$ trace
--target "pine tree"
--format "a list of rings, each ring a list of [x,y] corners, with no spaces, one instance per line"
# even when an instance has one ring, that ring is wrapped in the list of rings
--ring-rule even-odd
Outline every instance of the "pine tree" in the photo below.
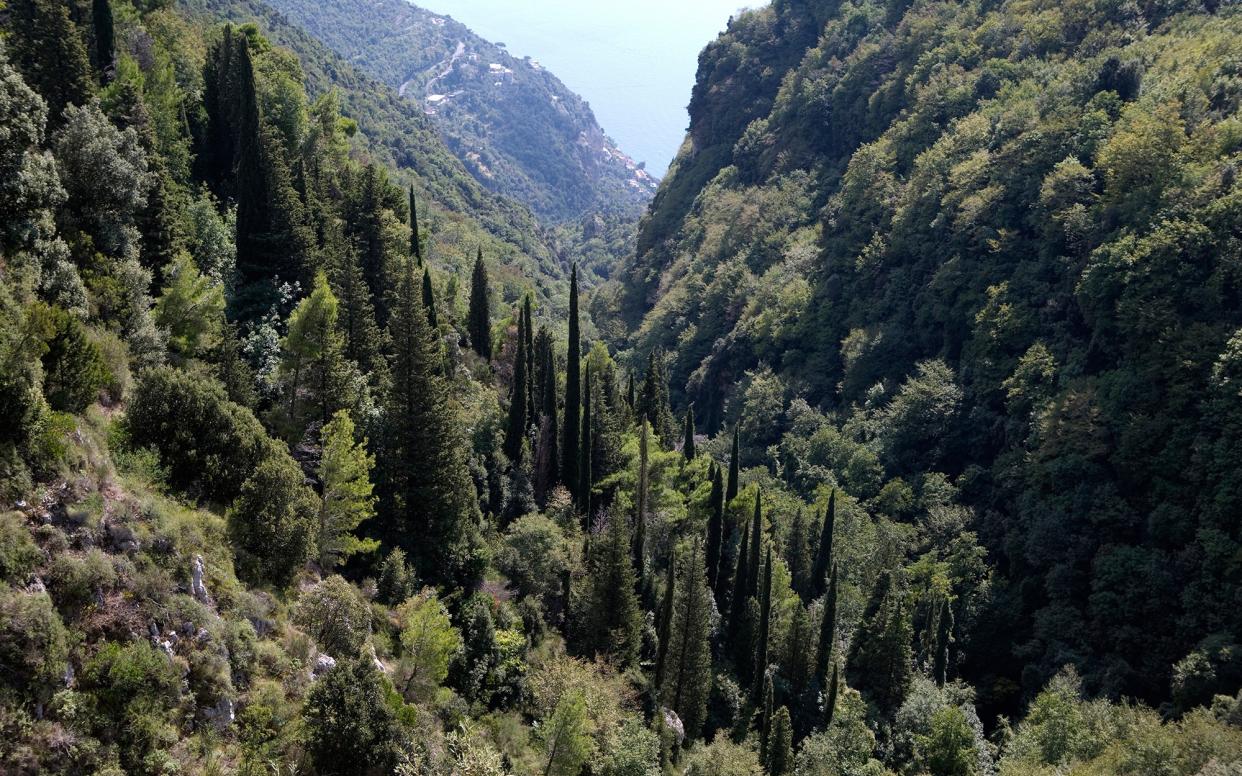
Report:
[[[467,328],[472,348],[486,360],[491,360],[492,354],[489,281],[480,246],[472,274],[472,280],[467,321]]]
[[[789,709],[785,706],[781,706],[775,713],[769,732],[767,748],[767,760],[766,765],[769,776],[784,776],[790,772],[793,764],[792,743],[792,726]]]
[[[687,408],[684,426],[683,445],[683,455],[687,461],[691,461],[696,457],[695,440],[695,428],[693,412],[693,406]]]
[[[824,600],[820,631],[816,656],[816,675],[821,687],[826,679],[828,667],[833,663],[833,654],[836,642],[836,616],[838,591],[837,584],[837,568],[834,563],[831,573],[831,577],[827,593]]]
[[[100,83],[106,85],[112,78],[115,66],[115,50],[113,14],[108,0],[92,0],[92,18],[94,29],[96,59],[95,64],[100,76]]]
[[[663,687],[667,665],[667,656],[673,617],[673,609],[676,586],[675,568],[676,564],[676,554],[675,549],[670,558],[668,566],[664,592],[657,621],[657,649],[654,685],[657,689]]]
[[[772,550],[770,544],[767,549],[760,603],[758,629],[754,659],[753,675],[756,679],[756,683],[753,689],[753,696],[757,699],[760,689],[759,678],[766,675],[769,661],[769,647],[771,620],[772,594]]]
[[[425,268],[422,277],[422,302],[425,309],[429,324],[434,333],[439,326],[432,282],[430,275],[430,268]]]
[[[724,537],[723,489],[720,468],[713,462],[710,473],[711,487],[709,498],[710,513],[707,528],[706,561],[708,584],[716,594],[719,602],[719,577]]]
[[[312,293],[301,301],[290,316],[286,335],[281,345],[280,379],[287,397],[285,408],[287,425],[286,431],[296,439],[304,430],[308,410],[320,423],[326,423],[333,412],[349,404],[346,388],[350,369],[344,357],[344,339],[338,328],[338,301],[329,286],[324,273],[318,273]],[[302,405],[307,398],[312,403],[308,409]]]
[[[581,360],[579,325],[577,272],[575,264],[571,270],[569,309],[567,360],[564,412],[564,439],[561,449],[561,481],[571,493],[579,493],[579,449],[581,430],[579,413],[582,402],[580,378],[581,372]]]
[[[807,534],[807,528],[802,508],[799,507],[790,526],[789,537],[786,546],[786,561],[789,567],[792,588],[802,596],[804,600],[808,597],[811,560]]]
[[[440,373],[441,353],[432,335],[417,289],[412,262],[404,273],[391,323],[391,336],[395,350],[392,366],[392,388],[389,394],[385,421],[383,514],[388,535],[412,557],[421,576],[434,582],[457,580],[469,584],[479,572],[477,557],[477,506],[465,457],[468,446],[461,437],[462,424],[455,404],[450,399],[448,385]]]
[[[937,632],[933,665],[933,676],[938,686],[943,687],[947,679],[949,662],[948,656],[953,625],[953,615],[949,600],[945,597],[940,608],[937,626]]]
[[[686,740],[697,739],[705,718],[712,674],[710,638],[710,592],[706,585],[700,541],[696,540],[692,543],[689,556],[682,565],[672,612],[669,653],[666,658],[669,666],[661,690],[661,701],[676,712],[683,723]]]
[[[592,469],[593,445],[592,434],[593,430],[591,376],[590,366],[588,363],[584,376],[582,403],[581,434],[578,471],[579,483],[579,506],[589,522],[591,513],[591,500],[593,484]]]
[[[834,488],[830,494],[827,511],[822,522],[822,529],[814,563],[811,570],[811,590],[810,597],[814,598],[823,594],[826,578],[833,561],[833,543],[835,527],[835,511],[836,491]]]
[[[738,495],[740,467],[739,461],[740,449],[740,433],[739,426],[735,425],[725,495],[725,502],[729,503]]]
[[[604,536],[593,542],[590,549],[591,563],[589,575],[590,592],[580,617],[580,629],[581,637],[589,652],[611,656],[620,667],[628,667],[637,659],[641,640],[642,618],[635,588],[636,583],[631,556],[631,545],[627,521],[613,514],[607,521]]]
[[[14,34],[7,37],[6,42],[11,48],[11,59],[28,85],[38,92],[47,103],[49,130],[60,126],[62,112],[67,105],[86,105],[92,92],[89,59],[81,36],[69,13],[70,4],[56,0],[13,0],[8,4],[9,26]]]
[[[636,573],[639,578],[641,588],[646,572],[646,535],[649,489],[649,427],[644,420],[640,428],[639,451],[639,470],[635,496],[636,508],[636,518],[634,559]]]
[[[322,430],[322,454],[318,471],[320,483],[319,525],[317,535],[318,558],[320,566],[327,571],[353,554],[372,551],[380,546],[376,540],[360,540],[354,533],[360,524],[374,516],[376,501],[370,476],[375,464],[375,457],[367,453],[365,440],[355,444],[354,425],[347,411],[340,410]]]
[[[514,361],[514,373],[508,415],[508,422],[504,444],[504,451],[511,461],[518,462],[520,458],[528,424],[528,379],[526,351],[526,340],[523,330],[525,326],[524,316],[520,316],[517,337],[517,349]]]
[[[386,326],[391,313],[392,301],[391,287],[398,278],[393,276],[397,267],[393,263],[395,246],[391,246],[385,216],[389,187],[384,169],[371,162],[364,167],[348,189],[346,208],[346,232],[358,249],[360,266],[375,307],[377,323],[381,326]]]
[[[410,254],[411,258],[419,267],[423,267],[423,260],[421,238],[419,227],[417,209],[414,188],[411,184],[408,193],[411,235],[410,236]]]

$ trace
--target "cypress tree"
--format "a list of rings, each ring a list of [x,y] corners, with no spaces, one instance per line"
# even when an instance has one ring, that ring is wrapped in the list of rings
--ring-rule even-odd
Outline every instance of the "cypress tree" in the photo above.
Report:
[[[767,760],[766,765],[769,776],[784,776],[790,772],[792,765],[792,727],[789,709],[785,706],[781,706],[775,713],[770,729],[767,750]]]
[[[422,277],[422,302],[427,314],[429,324],[433,331],[438,329],[438,318],[429,268],[425,268]]]
[[[675,589],[675,577],[676,555],[675,549],[670,558],[668,566],[664,593],[657,622],[657,649],[655,679],[654,686],[658,689],[663,687],[667,664],[666,660],[667,656],[672,624]]]
[[[793,610],[786,638],[784,653],[781,658],[782,672],[787,678],[792,697],[801,697],[806,688],[813,669],[815,656],[811,625],[807,608],[801,605],[796,605]]]
[[[684,426],[683,449],[683,455],[687,461],[691,461],[696,457],[695,440],[695,429],[693,413],[693,406],[687,408]]]
[[[821,533],[814,564],[811,571],[811,597],[817,597],[823,593],[828,571],[833,561],[833,543],[835,527],[835,508],[836,492],[835,487],[830,494],[827,511],[823,519]]]
[[[736,424],[733,437],[727,483],[725,494],[725,499],[726,503],[730,502],[738,495],[740,469],[739,464],[740,442],[739,428]]]
[[[769,659],[769,645],[771,618],[772,592],[772,551],[770,543],[767,549],[760,603],[758,630],[755,653],[753,674],[756,682],[752,692],[757,700],[760,689],[759,679],[766,675]]]
[[[824,600],[823,612],[816,656],[816,676],[822,686],[826,678],[829,665],[833,662],[833,653],[836,641],[836,615],[838,590],[837,585],[837,568],[834,563],[831,573],[831,578],[826,596]]]
[[[579,501],[581,509],[589,522],[591,512],[591,493],[593,485],[592,476],[592,454],[593,450],[592,431],[592,409],[591,374],[589,363],[585,370],[582,399],[581,435],[578,470],[579,482]]]
[[[667,381],[663,371],[663,359],[659,351],[652,351],[648,358],[647,372],[637,399],[636,411],[640,418],[644,417],[650,421],[657,436],[668,450],[674,445],[675,424],[669,407]]]
[[[578,290],[576,264],[571,271],[565,399],[564,404],[565,411],[563,432],[564,440],[561,449],[561,481],[571,493],[579,493],[579,448],[581,431],[580,422],[580,409],[582,402],[581,386],[580,341],[578,314]]]
[[[791,578],[791,585],[805,600],[809,593],[809,582],[811,561],[807,533],[807,528],[802,508],[798,507],[790,527],[790,534],[786,547],[786,560],[788,564]]]
[[[467,327],[472,347],[483,359],[490,360],[492,356],[491,325],[490,318],[490,294],[488,277],[480,246],[472,274],[472,281],[467,320]]]
[[[239,128],[236,119],[236,100],[233,58],[237,48],[233,40],[233,27],[226,24],[220,39],[208,48],[203,69],[203,107],[206,114],[206,126],[195,156],[195,170],[198,177],[206,182],[215,194],[223,200],[232,194],[232,174],[236,166],[238,156]]]
[[[757,490],[751,525],[751,532],[749,544],[750,557],[747,562],[746,596],[756,596],[759,592],[759,583],[760,563],[762,548],[762,519],[761,491]]]
[[[349,236],[358,245],[360,266],[372,297],[378,323],[382,326],[387,325],[391,304],[391,287],[395,279],[390,261],[389,239],[385,223],[385,208],[389,186],[385,170],[373,163],[365,166],[349,188],[346,224]],[[419,266],[414,262],[410,262],[411,266]]]
[[[528,422],[527,414],[528,406],[527,398],[529,393],[526,351],[526,339],[522,330],[524,326],[524,318],[520,315],[517,342],[517,349],[514,361],[514,373],[508,413],[508,422],[504,444],[504,451],[511,461],[516,462],[520,460]]]
[[[526,398],[527,402],[527,414],[528,422],[533,422],[538,417],[539,405],[537,398],[539,386],[534,382],[535,368],[534,333],[531,295],[529,293],[524,296],[523,309],[525,324],[522,330],[525,338],[525,349],[527,384]]]
[[[96,66],[100,76],[100,82],[105,85],[113,78],[115,67],[115,50],[113,14],[108,0],[92,0],[92,16],[94,31],[96,58]]]
[[[5,42],[10,46],[12,61],[28,84],[39,93],[48,104],[48,125],[51,130],[61,125],[61,113],[68,104],[85,105],[92,92],[89,61],[86,48],[69,12],[70,4],[56,0],[13,0],[8,5],[9,23],[13,33]]]
[[[661,694],[662,701],[677,713],[683,723],[686,740],[697,738],[704,722],[712,675],[710,636],[710,592],[706,586],[700,541],[696,539],[691,546],[689,558],[681,566],[681,573],[673,607],[670,645],[667,657],[668,667]]]
[[[392,363],[392,388],[389,393],[385,419],[383,514],[389,539],[412,557],[421,577],[436,582],[453,581],[463,585],[471,585],[478,573],[476,526],[479,514],[465,457],[468,446],[460,436],[463,425],[450,398],[448,382],[440,375],[441,354],[418,295],[413,263],[407,265],[391,323],[391,336],[395,351]]]
[[[639,442],[639,470],[635,496],[636,508],[636,518],[634,560],[636,573],[640,581],[640,588],[645,577],[646,567],[646,530],[649,486],[648,457],[649,436],[647,423],[644,421],[641,427]]]
[[[948,657],[953,623],[953,615],[949,601],[946,597],[941,604],[937,626],[936,649],[933,664],[933,676],[938,686],[943,687],[947,679],[949,661]]]
[[[868,605],[851,646],[851,652],[848,663],[851,684],[860,690],[866,699],[885,716],[894,713],[906,695],[912,676],[912,649],[913,629],[904,591],[893,581],[891,574],[885,573],[880,579]]]
[[[629,371],[626,398],[626,402],[632,413],[635,410],[637,401],[635,384],[633,371]]]
[[[747,596],[746,587],[746,581],[748,577],[747,564],[749,557],[748,545],[749,541],[749,532],[743,528],[742,535],[735,565],[730,604],[729,621],[729,641],[735,649],[739,649],[741,640],[739,636],[745,614]]]
[[[559,475],[559,461],[558,448],[559,440],[557,415],[556,380],[553,352],[550,343],[543,349],[543,403],[537,451],[536,480],[536,499],[542,505],[546,503],[547,494],[554,485]],[[541,335],[546,334],[546,330],[541,330]]]
[[[417,266],[422,267],[423,261],[420,230],[419,229],[417,210],[414,188],[412,184],[408,191],[411,236],[410,237],[410,256]]]
[[[825,704],[825,728],[831,727],[835,711],[839,690],[839,668],[838,664],[834,662],[832,669],[832,675]]]
[[[708,583],[712,590],[719,595],[719,573],[724,536],[723,487],[720,468],[713,462],[711,469],[711,488],[709,498],[710,514],[707,527],[706,562]]]
[[[773,677],[765,672],[761,677],[757,677],[756,682],[761,682],[762,692],[759,726],[759,751],[760,763],[767,767],[772,726],[775,710],[775,694]],[[761,699],[756,698],[756,704]]]

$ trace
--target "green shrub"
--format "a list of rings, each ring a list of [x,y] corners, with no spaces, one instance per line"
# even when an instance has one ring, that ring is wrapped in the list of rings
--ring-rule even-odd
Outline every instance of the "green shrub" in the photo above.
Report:
[[[19,512],[0,513],[0,580],[5,581],[21,582],[43,561],[43,554],[32,538]]]
[[[279,450],[250,411],[228,400],[222,387],[211,379],[166,367],[159,367],[145,372],[134,392],[126,414],[126,432],[133,447],[149,447],[155,450],[168,470],[170,484],[195,496],[225,502],[233,500],[241,491],[246,480],[264,459]]]
[[[298,465],[288,454],[273,454],[263,460],[242,487],[241,492],[228,511],[228,529],[235,551],[235,565],[239,578],[252,584],[268,584],[278,587],[286,586],[307,560],[314,545],[317,522],[316,504],[313,493],[304,483],[303,475]]]
[[[53,558],[46,583],[59,609],[63,611],[74,611],[85,607],[94,601],[96,593],[113,587],[118,579],[110,557],[98,549],[93,549],[81,556],[62,553]]]
[[[334,575],[325,579],[306,592],[298,604],[295,614],[295,622],[314,638],[321,649],[336,658],[355,658],[364,645],[370,632],[371,611],[369,606],[356,589],[340,576]]]
[[[69,412],[80,412],[97,398],[100,390],[112,380],[101,352],[84,325],[75,317],[58,308],[53,308],[54,335],[47,343],[47,350],[42,359],[44,370],[44,394],[53,409]]]
[[[28,593],[0,584],[0,683],[16,691],[25,698],[41,701],[49,697],[52,690],[62,681],[69,650],[69,635],[46,592]]]
[[[308,695],[304,709],[307,750],[314,765],[314,771],[322,776],[365,776],[391,773],[396,764],[399,748],[400,732],[396,716],[387,699],[389,688],[386,681],[368,659],[341,662],[317,682]]]

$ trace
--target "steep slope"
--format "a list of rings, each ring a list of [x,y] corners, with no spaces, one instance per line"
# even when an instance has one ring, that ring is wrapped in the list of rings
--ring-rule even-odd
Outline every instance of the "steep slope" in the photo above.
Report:
[[[636,257],[591,305],[597,319],[627,321],[635,359],[658,347],[668,351],[674,401],[693,402],[701,429],[764,416],[744,457],[788,474],[792,450],[777,446],[795,420],[795,397],[834,412],[845,434],[871,449],[889,474],[916,484],[930,472],[944,472],[958,484],[977,517],[970,521],[1005,574],[997,599],[967,649],[985,703],[1007,703],[1067,662],[1077,664],[1092,691],[1165,698],[1173,665],[1205,643],[1233,643],[1242,629],[1235,597],[1239,590],[1237,509],[1238,412],[1236,380],[1242,313],[1237,225],[1240,221],[1237,52],[1242,49],[1242,16],[1222,3],[1172,2],[1129,5],[1077,3],[800,2],[791,0],[740,16],[702,55],[686,141],[641,227]],[[875,510],[899,509],[863,486]]]
[[[546,298],[556,297],[558,309],[565,305],[564,288],[559,288],[568,272],[568,260],[563,257],[557,240],[522,203],[482,187],[450,152],[435,127],[418,107],[400,98],[395,91],[369,78],[275,9],[257,0],[191,0],[178,7],[205,24],[255,22],[274,43],[294,51],[305,73],[306,87],[312,98],[335,89],[343,114],[359,123],[359,143],[367,156],[396,172],[398,182],[414,182],[423,206],[430,209],[424,221],[434,261],[447,267],[463,278],[467,277],[477,248],[481,245],[489,256],[499,256],[499,281],[507,297],[516,298],[520,286],[532,285]]]
[[[513,57],[501,46],[484,40],[461,23],[399,0],[275,0],[272,4],[348,60],[398,92],[432,118],[453,151],[482,185],[528,204],[540,216],[555,221],[577,219],[592,211],[615,210],[636,215],[652,196],[657,182],[618,148],[599,126],[588,104],[535,61]]]

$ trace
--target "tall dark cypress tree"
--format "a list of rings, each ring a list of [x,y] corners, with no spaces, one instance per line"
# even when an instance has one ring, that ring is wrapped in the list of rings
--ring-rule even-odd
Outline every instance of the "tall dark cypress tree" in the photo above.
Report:
[[[759,592],[759,583],[760,563],[762,548],[762,528],[763,520],[762,516],[761,491],[757,490],[750,532],[749,548],[750,554],[747,563],[746,596],[757,596]]]
[[[438,342],[434,339],[419,294],[412,261],[404,273],[390,327],[395,354],[392,363],[392,384],[385,413],[381,512],[387,537],[411,556],[422,577],[433,582],[471,586],[479,575],[477,544],[478,509],[466,460],[467,445],[461,436],[463,425],[449,395],[449,386],[440,373],[441,354]]]
[[[769,543],[766,553],[766,557],[760,601],[758,632],[755,648],[753,675],[755,679],[755,684],[752,691],[756,700],[761,689],[762,677],[766,676],[769,659],[772,594],[772,549]]]
[[[667,665],[666,661],[671,633],[675,587],[675,578],[676,554],[675,549],[670,557],[668,566],[664,593],[657,621],[657,651],[654,687],[658,690],[663,687]]]
[[[728,627],[729,637],[726,641],[730,643],[737,652],[741,650],[741,640],[738,636],[741,632],[748,598],[746,585],[749,574],[747,567],[750,553],[748,549],[749,539],[749,532],[743,524],[732,583]]]
[[[422,302],[427,314],[429,324],[433,330],[438,329],[438,317],[437,313],[433,287],[430,275],[430,267],[424,269],[422,277]]]
[[[113,77],[115,69],[115,50],[113,14],[108,0],[92,0],[92,16],[94,31],[96,59],[96,67],[99,73],[101,83],[106,85]]]
[[[633,372],[629,371],[626,395],[626,402],[632,414],[635,410],[637,401],[635,381]]]
[[[635,496],[636,512],[634,559],[636,574],[640,581],[640,588],[644,588],[643,581],[646,575],[646,532],[649,490],[648,452],[649,452],[648,426],[645,421],[641,426],[639,442],[639,470]]]
[[[540,406],[537,398],[539,386],[535,384],[536,369],[535,365],[534,332],[531,294],[527,293],[524,297],[523,306],[523,312],[525,323],[523,330],[525,339],[526,372],[528,377],[527,394],[527,415],[528,421],[533,423],[538,416]]]
[[[816,677],[819,681],[821,686],[826,678],[828,669],[833,663],[833,656],[836,640],[837,598],[838,594],[837,581],[837,568],[834,563],[827,593],[825,597],[816,657]]]
[[[938,686],[943,687],[947,679],[949,663],[949,652],[953,623],[953,615],[949,600],[945,598],[942,602],[938,616],[935,652],[933,663],[933,677]]]
[[[489,281],[480,246],[472,274],[472,280],[467,321],[467,327],[472,349],[486,360],[491,360],[492,352]]]
[[[731,451],[730,461],[725,496],[726,503],[730,502],[738,495],[740,467],[739,465],[740,443],[740,434],[739,427],[735,425]]]
[[[413,185],[411,185],[408,192],[411,236],[410,239],[410,257],[420,268],[423,264],[423,260],[421,238],[419,227],[415,195]]]
[[[832,674],[828,692],[825,704],[825,728],[830,727],[834,718],[839,689],[839,665],[834,662],[832,669]]]
[[[790,526],[789,535],[786,545],[786,561],[789,568],[791,580],[791,587],[805,600],[809,595],[809,583],[811,562],[806,523],[803,510],[799,507]]]
[[[233,173],[238,160],[240,132],[236,118],[237,104],[233,59],[237,49],[232,25],[225,25],[220,39],[208,48],[203,69],[203,106],[206,117],[206,127],[196,149],[194,165],[197,177],[204,181],[221,200],[231,198],[233,189]]]
[[[348,194],[346,218],[348,234],[358,247],[359,263],[371,293],[378,323],[382,326],[387,325],[392,299],[392,284],[401,282],[399,274],[393,275],[396,268],[390,263],[390,246],[385,217],[386,204],[389,186],[384,169],[371,162],[364,167],[359,175],[355,175]]]
[[[821,534],[814,563],[811,572],[811,590],[810,597],[817,597],[823,593],[827,582],[826,577],[833,560],[833,540],[835,529],[835,508],[836,492],[834,488],[830,495],[827,511],[823,519]]]
[[[380,376],[387,373],[387,364],[383,363],[381,334],[376,322],[369,291],[354,250],[342,248],[335,256],[331,265],[329,278],[339,302],[338,325],[345,338],[345,357],[357,364],[374,384],[380,382]]]
[[[520,460],[528,422],[527,414],[528,406],[527,398],[529,394],[526,349],[526,340],[523,330],[525,324],[524,317],[520,315],[517,342],[517,349],[514,361],[514,373],[508,415],[508,422],[504,444],[504,451],[511,461],[517,462]]]
[[[664,374],[662,355],[657,351],[652,351],[648,358],[647,372],[638,396],[636,411],[640,418],[644,417],[652,424],[654,432],[666,449],[672,449],[675,442],[676,427],[669,408],[667,380]]]
[[[536,499],[541,505],[546,503],[546,498],[559,476],[560,467],[558,450],[559,442],[555,363],[549,335],[543,348],[542,389],[542,406],[538,442],[536,450]],[[541,329],[541,337],[548,334],[545,329]]]
[[[708,583],[710,587],[716,594],[719,602],[719,576],[724,538],[723,491],[720,468],[713,462],[711,474],[711,489],[709,497],[710,514],[707,527],[706,564]]]
[[[579,609],[577,632],[584,652],[610,655],[623,669],[636,661],[641,643],[642,619],[636,591],[636,584],[631,557],[631,541],[627,521],[615,514],[608,519],[604,535],[591,543],[588,552],[590,559],[590,593]]]
[[[683,444],[683,455],[687,461],[691,461],[696,457],[695,440],[695,428],[693,412],[693,405],[687,408],[684,425]]]
[[[564,407],[563,443],[561,449],[561,481],[572,494],[580,493],[579,482],[579,455],[581,430],[580,421],[580,408],[582,403],[581,382],[581,361],[576,263],[571,270],[565,398]]]
[[[592,428],[592,402],[590,365],[588,364],[585,370],[583,386],[582,402],[581,435],[578,470],[579,484],[579,506],[589,522],[591,514],[591,492],[593,487],[592,472],[592,455],[593,451]]]

